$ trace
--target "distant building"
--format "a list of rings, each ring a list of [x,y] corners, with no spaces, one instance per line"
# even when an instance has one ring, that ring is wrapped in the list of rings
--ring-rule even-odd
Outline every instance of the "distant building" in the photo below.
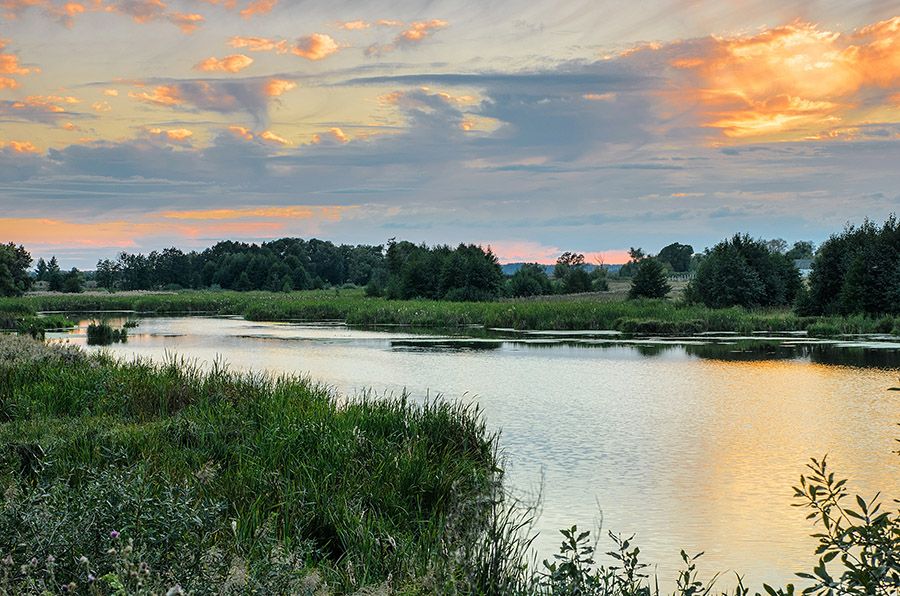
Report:
[[[799,270],[801,277],[805,279],[808,278],[812,270],[813,259],[795,259],[794,262],[795,267]]]

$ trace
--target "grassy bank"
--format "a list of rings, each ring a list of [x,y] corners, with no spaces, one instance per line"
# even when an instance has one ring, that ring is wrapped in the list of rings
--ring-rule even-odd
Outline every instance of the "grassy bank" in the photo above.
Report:
[[[21,298],[0,300],[0,313],[6,312],[130,310],[158,314],[195,314],[240,315],[252,320],[267,321],[292,320],[341,320],[353,325],[408,325],[426,327],[457,327],[471,325],[506,328],[543,330],[610,329],[633,333],[692,333],[718,331],[747,333],[757,331],[805,331],[822,336],[849,333],[900,333],[900,317],[799,317],[789,310],[750,311],[742,308],[715,309],[669,301],[603,301],[575,298],[565,301],[481,302],[392,301],[379,298],[367,298],[358,290],[291,292],[290,293],[240,292],[188,292],[161,294],[32,295]]]
[[[339,594],[387,582],[398,591],[427,592],[457,575],[454,556],[472,546],[473,529],[486,517],[497,464],[494,438],[488,434],[476,411],[443,402],[414,407],[403,398],[342,403],[328,390],[306,379],[239,375],[219,368],[207,373],[180,362],[159,367],[144,363],[125,364],[72,349],[52,348],[25,338],[0,335],[0,483],[5,495],[0,508],[0,553],[18,563],[53,559],[53,575],[59,585],[112,573],[101,593],[113,593],[115,581],[130,583],[127,593],[138,591],[136,581],[165,590],[177,583],[193,593],[217,593],[230,584],[233,593],[312,593],[322,588]],[[12,593],[28,592],[24,568],[13,574]]]

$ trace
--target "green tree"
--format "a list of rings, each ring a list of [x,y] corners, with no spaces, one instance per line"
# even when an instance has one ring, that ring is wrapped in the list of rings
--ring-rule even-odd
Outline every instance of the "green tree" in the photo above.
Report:
[[[639,261],[629,292],[629,299],[646,298],[665,298],[672,289],[667,280],[665,269],[657,258],[645,257]]]
[[[36,268],[36,272],[35,281],[47,281],[48,267],[46,261],[42,258],[40,258],[37,263]]]
[[[546,274],[546,270],[544,266],[536,263],[525,263],[509,278],[508,282],[509,294],[515,297],[525,297],[530,296],[543,295],[552,293],[552,283]]]
[[[732,238],[719,243],[705,255],[686,291],[686,296],[689,300],[702,303],[710,307],[742,306],[746,307],[767,306],[780,306],[792,304],[797,296],[801,286],[799,274],[792,261],[782,254],[773,251],[766,242],[754,239],[747,235],[737,234]]]
[[[50,291],[62,291],[63,275],[57,260],[56,256],[52,256],[48,264],[48,267],[46,281],[48,282]]]
[[[792,248],[785,253],[786,257],[792,260],[807,259],[813,259],[815,254],[815,244],[810,241],[798,241],[793,244]]]
[[[861,226],[849,226],[841,233],[832,236],[820,247],[813,262],[813,269],[809,279],[809,294],[802,306],[802,314],[863,314],[900,313],[900,223],[893,214],[880,227],[867,219]]]
[[[4,245],[0,245],[0,296],[17,296],[31,289],[32,282],[29,272],[32,261],[31,255],[27,252],[23,246],[18,246],[11,243]]]
[[[63,276],[62,287],[62,291],[66,293],[79,293],[83,292],[83,277],[80,271],[77,268],[73,268]]]
[[[661,262],[669,264],[674,272],[686,272],[690,269],[691,261],[694,251],[693,246],[675,242],[661,249],[656,258]]]
[[[116,263],[108,259],[102,259],[97,264],[95,274],[95,278],[98,287],[113,290],[117,285],[119,274],[119,270]]]

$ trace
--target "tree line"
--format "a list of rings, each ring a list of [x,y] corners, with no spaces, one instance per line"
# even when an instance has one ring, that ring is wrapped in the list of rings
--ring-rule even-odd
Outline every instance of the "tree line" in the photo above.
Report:
[[[670,275],[686,273],[690,276],[683,299],[715,308],[738,306],[750,308],[792,307],[801,315],[900,313],[900,223],[894,215],[880,225],[868,220],[859,226],[849,225],[816,248],[812,242],[756,239],[746,234],[737,234],[697,254],[689,244],[672,243],[651,256],[639,248],[631,248],[629,262],[613,273],[601,263],[590,266],[581,253],[564,252],[552,267],[526,262],[513,274],[505,277],[492,249],[470,244],[430,246],[392,239],[385,245],[339,245],[316,239],[287,238],[261,244],[223,241],[201,252],[184,252],[174,247],[145,254],[122,253],[114,260],[100,260],[94,272],[61,271],[56,258],[38,261],[35,271],[29,271],[33,259],[23,246],[0,245],[0,295],[17,295],[30,290],[37,280],[53,291],[80,292],[86,278],[109,290],[208,289],[288,291],[352,285],[366,288],[366,295],[398,299],[426,298],[435,300],[478,301],[502,298],[606,291],[611,276],[631,279],[630,298],[665,298],[670,291]],[[811,273],[805,282],[794,263],[799,259],[811,259]]]

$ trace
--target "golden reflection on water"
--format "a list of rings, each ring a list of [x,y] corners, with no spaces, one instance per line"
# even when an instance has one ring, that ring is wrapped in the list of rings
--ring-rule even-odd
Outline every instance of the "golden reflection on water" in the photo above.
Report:
[[[369,387],[379,393],[410,391],[415,398],[438,394],[477,401],[492,429],[502,429],[501,444],[509,457],[508,483],[521,492],[538,486],[543,478],[543,503],[536,546],[543,557],[558,547],[557,529],[573,524],[589,528],[602,513],[604,530],[634,534],[647,562],[657,562],[663,587],[679,566],[678,551],[706,551],[700,567],[709,572],[737,570],[753,585],[793,581],[792,573],[811,567],[815,545],[804,511],[792,506],[792,489],[809,458],[827,454],[838,475],[849,476],[851,488],[869,496],[881,490],[886,500],[900,496],[900,459],[892,451],[900,434],[900,393],[886,390],[897,384],[898,370],[818,364],[803,356],[771,360],[729,360],[729,348],[704,355],[703,348],[674,346],[640,351],[626,345],[538,344],[515,342],[454,343],[451,339],[393,331],[363,331],[337,327],[252,323],[235,319],[161,318],[144,320],[124,344],[106,348],[127,357],[136,355],[161,359],[173,353],[209,363],[221,355],[235,368],[309,374],[350,396]],[[78,332],[67,339],[83,343]]]

